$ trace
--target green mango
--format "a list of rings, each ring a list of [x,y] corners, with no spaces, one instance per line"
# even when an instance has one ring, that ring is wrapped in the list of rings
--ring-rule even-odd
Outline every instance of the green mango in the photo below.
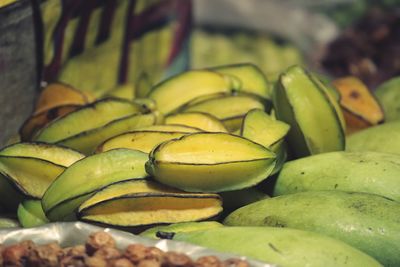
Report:
[[[375,94],[383,108],[385,116],[385,121],[391,121],[400,119],[400,75],[387,81],[382,84],[376,89]]]
[[[385,266],[400,266],[400,203],[377,195],[362,193],[352,193],[336,191],[316,191],[312,192],[304,192],[276,197],[257,202],[236,210],[225,219],[224,224],[231,226],[264,226],[285,227],[315,232],[324,235],[340,240],[368,254],[378,260]]]
[[[156,239],[160,239],[157,235],[158,232],[173,233],[190,232],[203,230],[222,227],[224,226],[220,223],[215,221],[206,221],[202,222],[191,222],[177,223],[168,225],[158,226],[153,227],[141,233],[140,236],[152,238]]]
[[[392,153],[396,154],[400,154],[400,121],[392,121],[394,122],[384,123],[384,124],[372,127],[366,129],[349,136],[346,140],[346,151],[370,151]]]
[[[269,227],[222,227],[200,231],[184,233],[177,233],[173,236],[173,240],[182,241],[191,243],[213,249],[221,252],[232,253],[268,263],[275,264],[281,267],[297,267],[301,266],[314,267],[335,267],[339,266],[366,267],[382,266],[376,260],[360,251],[340,241],[319,234],[293,229]]]
[[[352,192],[361,192],[377,194],[400,202],[400,156],[394,154],[374,152],[342,152],[336,152],[324,153],[303,158],[285,163],[277,179],[275,186],[273,195],[283,195],[305,191],[328,190],[336,190]]]

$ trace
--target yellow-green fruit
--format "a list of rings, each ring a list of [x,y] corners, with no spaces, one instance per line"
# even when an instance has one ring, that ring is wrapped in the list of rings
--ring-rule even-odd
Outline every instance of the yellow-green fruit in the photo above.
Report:
[[[132,227],[171,223],[205,220],[218,215],[222,210],[222,205],[220,197],[216,194],[189,193],[162,185],[155,182],[144,179],[133,179],[114,183],[100,190],[80,205],[78,211],[78,215],[81,220],[115,226]]]
[[[41,205],[41,201],[39,200],[25,200],[19,205],[17,213],[18,219],[21,225],[26,228],[39,226],[45,224],[49,222],[45,215]]]
[[[259,109],[264,110],[264,105],[260,99],[251,95],[244,94],[242,95],[233,95],[223,96],[216,98],[208,99],[197,103],[192,105],[185,106],[179,111],[184,112],[202,112],[210,114],[214,116],[218,119],[225,123],[225,121],[239,117],[245,116],[247,112],[253,109]]]
[[[382,84],[375,90],[375,94],[383,108],[385,116],[385,121],[392,121],[400,119],[400,77],[396,77],[389,80]]]
[[[84,155],[76,151],[63,147],[51,144],[41,143],[15,143],[0,150],[0,191],[3,197],[0,201],[7,210],[15,210],[23,198],[23,195],[33,198],[41,198],[44,192],[53,180],[70,165],[84,157]]]
[[[230,75],[239,79],[241,85],[238,91],[242,91],[254,94],[267,99],[271,99],[271,89],[267,79],[263,72],[256,65],[249,63],[244,63],[240,64],[236,64],[220,66],[214,67],[210,69],[212,70],[225,75]]]
[[[272,171],[275,165],[275,154],[266,148],[249,140],[238,136],[225,133],[196,133],[163,143],[154,149],[150,155],[149,160],[146,164],[146,169],[157,181],[186,191],[199,192],[217,192],[237,190],[250,187],[260,182],[268,177]]]
[[[247,112],[253,109],[270,110],[270,103],[255,95],[242,93],[244,94],[236,94],[232,95],[228,94],[218,95],[209,95],[195,99],[180,108],[178,112],[200,112],[209,114],[215,117],[223,123],[226,129],[230,132],[234,132],[241,127],[243,119]]]
[[[121,99],[103,99],[85,106],[58,119],[53,121],[40,130],[33,139],[36,141],[40,141],[50,143],[55,143],[74,136],[80,133],[104,126],[110,122],[120,118],[142,112],[142,107],[129,101]]]
[[[333,152],[320,154],[307,157],[285,163],[277,179],[274,190],[274,195],[282,195],[305,191],[328,190],[335,190],[353,192],[365,192],[380,195],[400,202],[400,155],[386,153],[372,152],[342,152]]]
[[[346,139],[346,150],[351,151],[370,151],[392,153],[396,154],[400,154],[400,121],[395,121],[391,122],[385,123],[384,124],[372,127],[366,129],[353,134]]]
[[[156,123],[156,116],[153,112],[148,114],[135,114],[114,120],[105,125],[104,126],[86,131],[60,141],[57,144],[75,149],[87,155],[91,154],[95,151],[96,147],[106,140],[114,136],[137,129],[138,128],[153,125]]]
[[[224,224],[232,226],[267,226],[292,228],[310,231],[325,235],[342,241],[370,255],[379,261],[385,266],[400,266],[400,203],[377,195],[362,193],[352,193],[337,191],[316,191],[312,192],[304,192],[276,197],[257,202],[236,210],[225,219]]]
[[[270,116],[262,110],[258,109],[253,109],[247,113],[243,121],[243,124],[241,130],[241,134],[242,136],[262,145],[266,147],[270,147],[275,144],[286,136],[290,128],[289,125]]]
[[[30,142],[32,143],[18,143],[8,146],[4,148],[0,151],[0,155],[4,156],[25,157],[29,157],[36,158],[52,162],[52,163],[66,167],[67,167],[86,156],[77,151],[64,147],[59,146],[52,144]]]
[[[287,156],[287,148],[286,143],[284,139],[290,129],[289,125],[281,121],[277,120],[273,117],[269,115],[262,110],[258,109],[255,109],[248,112],[245,116],[242,123],[241,128],[241,135],[246,138],[260,144],[276,153],[277,161],[274,169],[273,174],[279,171],[286,160]]]
[[[229,92],[231,88],[230,82],[224,76],[214,72],[208,71],[189,71],[172,77],[153,87],[148,96],[148,97],[156,102],[159,111],[164,114],[168,114],[197,97],[210,94],[225,92]]]
[[[48,187],[66,168],[48,161],[37,158],[30,157],[8,156],[4,156],[0,155],[0,175],[5,178],[20,192],[26,196],[33,198],[41,198]]]
[[[285,228],[265,227],[222,227],[200,231],[184,233],[176,233],[172,240],[182,241],[191,243],[209,248],[222,252],[231,253],[248,257],[257,260],[283,267],[297,267],[301,266],[316,267],[335,267],[339,266],[360,267],[367,267],[383,266],[366,254],[338,240],[315,233],[292,229]]]
[[[97,191],[112,183],[135,178],[143,178],[147,176],[144,165],[148,157],[148,154],[135,150],[124,149],[120,148],[89,156],[75,163],[68,168],[49,186],[42,199],[42,205],[47,217],[52,221],[63,220],[69,220],[74,218],[74,213],[81,203],[89,198]]]
[[[290,146],[297,157],[301,157],[313,154],[344,150],[345,146],[345,139],[340,110],[336,101],[328,92],[322,83],[314,76],[298,66],[293,66],[280,76],[273,94],[274,105],[278,119],[288,123],[291,127],[288,136],[288,141]]]

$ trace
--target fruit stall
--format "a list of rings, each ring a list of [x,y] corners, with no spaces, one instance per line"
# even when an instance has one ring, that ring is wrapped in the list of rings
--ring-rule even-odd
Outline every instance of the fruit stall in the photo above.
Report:
[[[0,102],[3,108],[0,117],[3,128],[0,137],[0,266],[64,266],[211,267],[400,266],[400,3],[396,0],[375,1],[213,0],[41,0],[0,0]]]

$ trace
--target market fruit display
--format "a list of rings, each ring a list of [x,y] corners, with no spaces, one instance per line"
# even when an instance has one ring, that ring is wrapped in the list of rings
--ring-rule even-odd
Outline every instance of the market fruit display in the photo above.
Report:
[[[355,90],[363,97],[351,102],[342,89],[335,88],[322,76],[316,75],[300,66],[292,66],[282,72],[273,86],[258,67],[248,63],[186,71],[147,88],[123,84],[94,99],[78,93],[67,85],[53,84],[44,91],[39,111],[34,111],[21,128],[21,142],[16,141],[0,150],[0,208],[16,217],[22,227],[34,227],[51,222],[80,221],[105,227],[117,228],[154,238],[171,238],[245,256],[281,266],[395,266],[398,262],[398,203],[400,196],[398,158],[396,146],[399,135],[398,122],[386,122],[370,114],[368,108],[378,102],[363,89]],[[369,127],[346,137],[346,129],[353,126],[343,115],[344,107],[365,117]],[[267,212],[281,212],[288,223],[278,223],[273,214],[256,227],[232,226],[260,218],[264,213],[261,203],[278,203]],[[57,92],[65,95],[50,102],[50,96]],[[256,205],[257,216],[246,210]],[[343,220],[341,224],[352,230],[346,232],[337,225]],[[315,216],[314,224],[302,220]],[[312,196],[309,204],[305,199],[304,195]],[[239,212],[241,219],[232,219]],[[379,236],[379,229],[385,232]]]

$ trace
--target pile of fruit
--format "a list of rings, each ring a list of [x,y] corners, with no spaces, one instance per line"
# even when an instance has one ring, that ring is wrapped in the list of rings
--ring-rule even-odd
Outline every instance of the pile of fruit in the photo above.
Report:
[[[238,64],[184,72],[150,88],[134,88],[128,85],[116,88],[100,99],[93,99],[85,93],[63,84],[50,84],[42,92],[35,111],[20,128],[21,140],[0,150],[1,206],[10,212],[17,211],[19,222],[26,228],[50,222],[79,220],[95,224],[140,232],[148,228],[142,235],[154,238],[166,238],[193,243],[224,252],[234,253],[281,266],[400,266],[400,121],[395,121],[399,103],[390,100],[400,96],[396,81],[389,81],[376,91],[382,106],[361,81],[351,76],[331,82],[298,66],[288,68],[275,83],[270,83],[259,69],[251,64]],[[384,112],[391,115],[392,122],[384,122]]]

